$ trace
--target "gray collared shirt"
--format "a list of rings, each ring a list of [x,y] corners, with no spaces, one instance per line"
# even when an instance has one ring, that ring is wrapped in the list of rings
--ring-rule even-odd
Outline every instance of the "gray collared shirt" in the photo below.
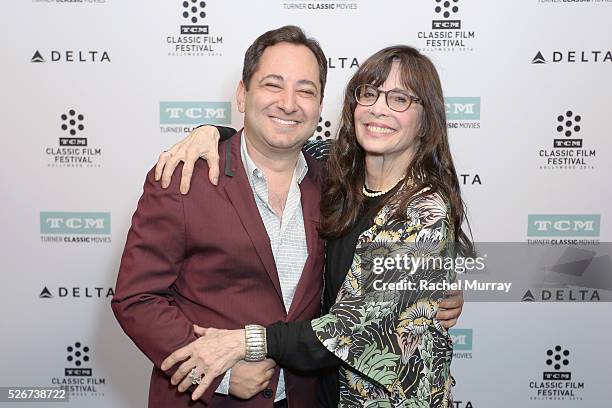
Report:
[[[300,278],[308,255],[303,215],[301,201],[301,193],[299,185],[307,174],[308,168],[304,155],[300,151],[283,212],[280,216],[275,213],[269,201],[267,179],[263,171],[258,168],[248,153],[245,134],[243,130],[241,141],[241,158],[261,217],[268,235],[277,270],[286,311],[289,311]],[[275,402],[286,398],[283,370],[281,370]],[[229,369],[216,392],[228,394],[230,371]]]

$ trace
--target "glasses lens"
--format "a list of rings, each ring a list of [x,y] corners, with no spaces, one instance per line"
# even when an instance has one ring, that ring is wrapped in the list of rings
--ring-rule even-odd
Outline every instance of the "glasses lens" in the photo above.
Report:
[[[356,96],[357,102],[363,105],[369,106],[374,104],[378,97],[378,90],[374,87],[370,85],[362,85],[357,88],[356,92]]]
[[[401,112],[407,110],[410,106],[412,102],[410,96],[402,92],[398,91],[390,91],[387,95],[387,100],[389,107],[393,110]]]

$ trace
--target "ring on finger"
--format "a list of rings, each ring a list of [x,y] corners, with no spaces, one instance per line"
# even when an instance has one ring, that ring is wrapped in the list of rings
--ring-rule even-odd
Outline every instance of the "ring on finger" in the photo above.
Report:
[[[201,375],[198,375],[197,373],[197,369],[195,366],[191,371],[189,375],[189,379],[191,380],[191,384],[194,385],[198,385],[201,383],[202,379],[205,375],[203,372]]]

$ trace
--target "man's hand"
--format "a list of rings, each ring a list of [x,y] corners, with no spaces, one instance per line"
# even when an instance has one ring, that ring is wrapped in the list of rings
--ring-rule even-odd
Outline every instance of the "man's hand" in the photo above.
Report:
[[[242,399],[249,399],[265,389],[269,384],[271,379],[274,374],[275,361],[270,359],[259,362],[250,362],[240,361],[233,366],[230,378],[229,393],[235,397]]]
[[[188,375],[194,368],[198,377],[202,375],[200,383],[192,394],[192,401],[200,398],[215,378],[224,373],[245,357],[246,350],[244,329],[236,330],[221,330],[213,328],[204,329],[194,325],[197,334],[202,336],[186,346],[179,349],[174,352],[162,362],[161,369],[165,371],[182,361],[182,363],[171,378],[172,385],[178,385],[179,392],[185,392],[192,384],[192,380]]]
[[[464,302],[463,295],[463,291],[459,290],[454,291],[447,291],[446,296],[439,304],[439,309],[436,315],[437,318],[445,329],[449,329],[456,325],[458,319],[462,311]]]
[[[171,177],[178,164],[182,161],[184,162],[180,186],[180,190],[182,194],[187,194],[190,187],[190,183],[195,163],[200,157],[207,161],[209,168],[209,179],[212,184],[217,185],[219,176],[219,160],[218,147],[220,135],[217,129],[213,126],[206,125],[198,128],[192,131],[189,136],[173,145],[169,150],[161,153],[155,167],[155,181],[161,180],[162,187],[166,188],[170,185]]]

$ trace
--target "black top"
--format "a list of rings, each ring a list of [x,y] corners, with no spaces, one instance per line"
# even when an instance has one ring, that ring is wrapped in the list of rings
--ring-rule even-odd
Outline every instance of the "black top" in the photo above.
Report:
[[[319,379],[318,393],[319,405],[323,407],[337,407],[339,402],[338,367],[344,362],[326,349],[316,336],[309,321],[285,323],[281,321],[266,327],[268,357],[273,359],[282,367],[305,372],[316,372]],[[351,266],[359,236],[373,225],[373,219],[384,196],[367,198],[360,213],[359,220],[347,234],[327,242],[323,292],[322,301],[322,314],[326,314],[335,303],[337,295]],[[306,145],[305,150],[319,160],[326,160],[329,149],[329,143],[314,142]],[[217,126],[221,142],[230,138],[236,133],[234,129]]]
[[[339,393],[337,369],[343,362],[325,348],[315,335],[312,329],[310,321],[286,323],[279,322],[267,327],[267,340],[268,356],[276,361],[280,366],[301,371],[319,371],[319,386],[318,395],[320,407],[338,407]],[[374,216],[383,197],[367,198],[358,221],[346,235],[327,242],[324,281],[324,288],[322,300],[322,314],[327,314],[331,307],[335,303],[337,295],[351,266],[358,239],[361,234],[372,226]]]

